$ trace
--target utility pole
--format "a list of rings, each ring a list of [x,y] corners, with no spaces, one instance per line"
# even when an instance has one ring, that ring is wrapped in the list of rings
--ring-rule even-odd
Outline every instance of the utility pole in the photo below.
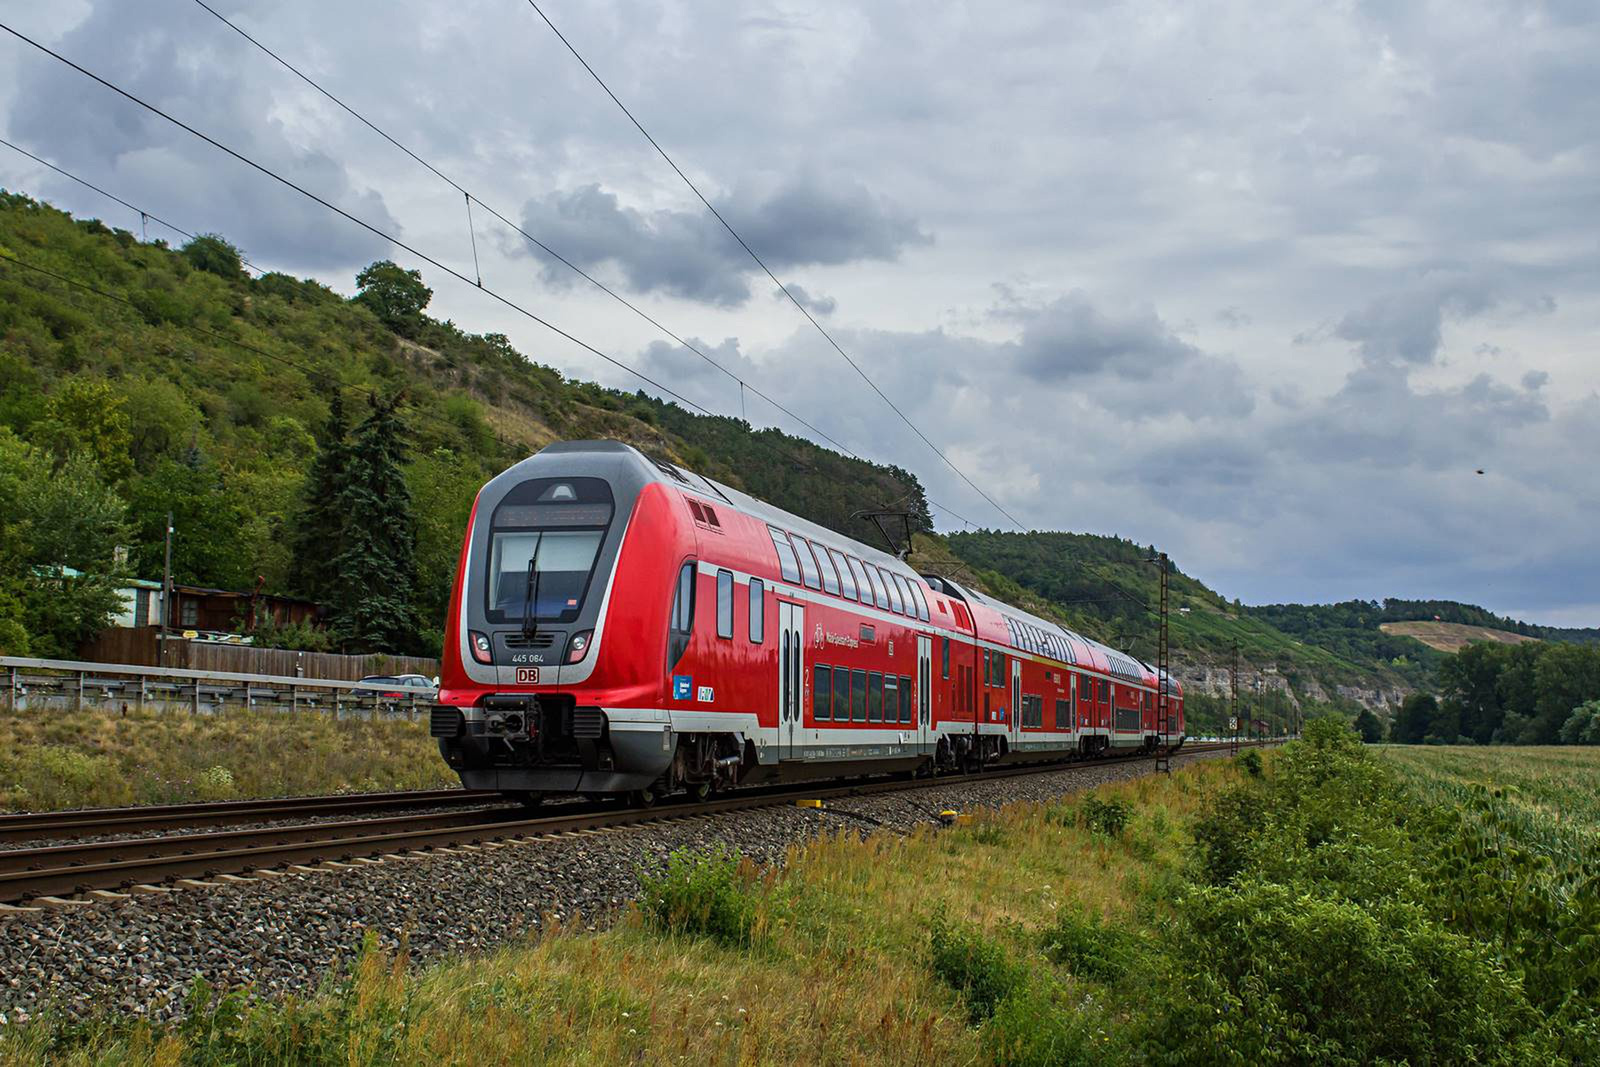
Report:
[[[1157,652],[1157,669],[1158,683],[1157,708],[1159,737],[1156,759],[1156,770],[1170,774],[1170,751],[1171,739],[1169,691],[1171,685],[1170,676],[1168,615],[1169,601],[1169,570],[1167,553],[1159,552],[1155,560],[1159,568],[1159,606]]]
[[[170,623],[171,585],[171,554],[174,529],[172,512],[169,510],[166,517],[164,565],[161,600],[161,621],[158,644],[159,648],[158,655],[159,665],[163,667],[167,666],[167,650],[168,630]]]
[[[1233,651],[1233,660],[1230,672],[1230,683],[1231,705],[1230,715],[1232,730],[1231,754],[1237,755],[1239,748],[1239,689],[1238,685],[1239,667],[1239,646],[1235,645]]]

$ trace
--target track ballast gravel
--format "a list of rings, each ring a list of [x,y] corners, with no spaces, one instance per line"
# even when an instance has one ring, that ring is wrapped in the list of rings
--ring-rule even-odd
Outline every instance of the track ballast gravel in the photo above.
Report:
[[[550,838],[488,850],[245,882],[40,913],[8,913],[0,919],[0,1019],[20,1023],[47,1006],[75,1018],[112,1010],[163,1019],[177,1015],[197,975],[219,989],[251,985],[259,996],[310,993],[335,962],[352,956],[369,930],[389,950],[407,936],[413,962],[492,948],[538,928],[547,914],[565,922],[577,914],[594,921],[614,912],[637,893],[637,869],[659,867],[673,850],[725,845],[762,864],[780,861],[790,844],[843,827],[903,832],[934,821],[945,807],[967,811],[1022,801],[1038,802],[1151,772],[1153,763],[1144,760],[978,782],[955,779],[923,789],[841,798],[822,811],[785,805],[578,836]],[[1210,752],[1176,756],[1174,764],[1225,754]]]

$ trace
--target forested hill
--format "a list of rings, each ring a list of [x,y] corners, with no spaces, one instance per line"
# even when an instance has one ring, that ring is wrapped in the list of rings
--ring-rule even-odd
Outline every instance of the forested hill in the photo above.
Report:
[[[771,429],[753,433],[742,420],[701,416],[645,396],[566,378],[495,334],[473,334],[425,314],[430,294],[421,275],[381,262],[362,270],[351,300],[316,282],[270,273],[252,279],[226,240],[206,235],[177,250],[10,193],[0,193],[0,652],[67,656],[107,618],[118,577],[160,578],[165,515],[174,515],[173,573],[179,583],[307,596],[335,610],[330,631],[260,632],[256,639],[281,645],[424,653],[435,647],[473,494],[487,478],[555,439],[615,438],[725,481],[832,528],[875,543],[880,535],[850,516],[863,507],[909,509],[923,568],[949,573],[1151,659],[1156,578],[1147,547],[1114,538],[1062,533],[931,535],[924,490],[908,471],[849,458]],[[1405,603],[1244,608],[1179,571],[1173,574],[1172,641],[1180,662],[1226,666],[1237,646],[1247,668],[1276,672],[1299,692],[1342,685],[1389,690],[1425,682],[1440,654],[1413,640],[1377,630],[1380,621],[1440,617],[1549,638],[1596,639],[1596,631],[1561,633],[1524,626],[1460,604]],[[387,540],[383,560],[365,550]]]
[[[346,597],[325,559],[341,541],[339,508],[314,508],[317,459],[328,455],[331,399],[340,396],[353,450],[377,403],[395,412],[397,461],[408,500],[399,524],[412,528],[410,572],[396,578],[410,594],[391,613],[392,653],[435,647],[463,531],[476,490],[487,478],[555,439],[614,438],[728,482],[832,528],[866,539],[879,536],[849,516],[858,509],[891,505],[910,510],[919,530],[930,526],[922,488],[908,472],[845,457],[772,429],[753,434],[742,420],[702,417],[646,397],[569,379],[514,350],[504,335],[473,335],[424,314],[430,293],[419,276],[382,263],[363,271],[360,295],[350,301],[320,284],[272,272],[252,279],[227,241],[205,236],[177,251],[12,193],[0,193],[0,651],[68,655],[105,614],[110,573],[160,579],[165,513],[174,513],[173,573],[176,581],[223,588],[300,594],[338,607]],[[336,640],[347,647],[364,643],[353,622]],[[262,638],[319,643],[316,634],[267,634]],[[45,589],[39,575],[63,575]]]

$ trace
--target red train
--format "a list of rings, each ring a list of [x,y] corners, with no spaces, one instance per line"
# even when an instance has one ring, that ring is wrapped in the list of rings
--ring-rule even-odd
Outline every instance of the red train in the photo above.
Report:
[[[468,527],[446,626],[441,691],[429,727],[467,788],[497,790],[534,800],[549,792],[632,793],[646,799],[683,789],[699,796],[735,783],[901,771],[926,772],[1180,744],[1184,727],[1182,690],[1170,681],[1165,725],[1158,721],[1157,676],[1148,665],[1054,624],[938,577],[918,575],[900,559],[614,441],[556,443],[496,477],[480,491]]]

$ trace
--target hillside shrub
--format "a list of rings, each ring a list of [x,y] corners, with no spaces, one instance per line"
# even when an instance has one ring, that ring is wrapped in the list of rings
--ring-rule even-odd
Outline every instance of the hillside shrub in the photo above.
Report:
[[[1236,765],[1250,777],[1259,778],[1263,776],[1263,762],[1260,753],[1254,749],[1250,749],[1238,756],[1235,761]]]
[[[1132,815],[1132,810],[1127,801],[1117,798],[1106,800],[1091,795],[1084,798],[1079,807],[1079,818],[1083,826],[1096,835],[1113,838],[1121,837]]]
[[[1137,952],[1137,941],[1123,930],[1073,909],[1062,909],[1054,921],[1043,933],[1041,941],[1045,953],[1051,960],[1064,966],[1076,977],[1107,983],[1117,982],[1129,969]]]
[[[979,1025],[992,1016],[1001,1002],[1021,988],[1026,978],[1026,970],[1012,959],[1004,947],[979,929],[953,922],[940,913],[934,917],[930,930],[930,965],[935,975],[961,996],[973,1025]]]
[[[1194,855],[1200,880],[1211,885],[1224,885],[1244,869],[1249,860],[1254,841],[1263,828],[1267,817],[1268,807],[1266,792],[1253,784],[1226,790],[1213,797],[1193,825]]]
[[[759,905],[752,881],[741,872],[738,856],[720,845],[706,854],[677,849],[669,857],[663,871],[640,873],[640,906],[644,915],[658,928],[674,934],[705,936],[734,947],[748,947],[754,940]]]
[[[1228,886],[1199,888],[1186,898],[1170,934],[1173,968],[1159,988],[1166,999],[1145,1042],[1156,1047],[1186,1050],[1178,1062],[1196,1062],[1200,1051],[1224,1046],[1244,1062],[1400,1063],[1543,1062],[1544,1040],[1530,1033],[1537,1023],[1517,981],[1496,965],[1487,949],[1433,921],[1419,905],[1397,902],[1367,906],[1248,879]]]
[[[1000,1001],[983,1029],[983,1046],[992,1061],[1001,1067],[1073,1067],[1107,1063],[1112,1051],[1105,1046],[1115,1035],[1099,1024],[1093,1016],[1080,1011],[1068,1001],[1063,991],[1052,985],[1031,982],[1024,984]]]

